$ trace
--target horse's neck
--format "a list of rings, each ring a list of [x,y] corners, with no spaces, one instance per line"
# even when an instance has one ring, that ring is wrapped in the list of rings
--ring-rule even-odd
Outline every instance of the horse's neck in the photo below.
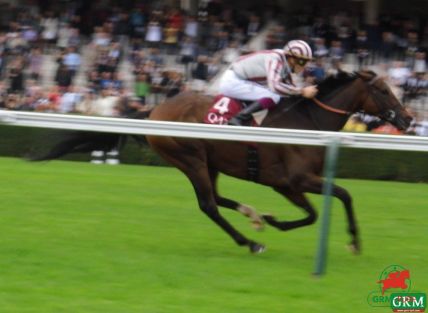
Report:
[[[315,102],[308,100],[296,101],[296,99],[284,99],[284,103],[270,112],[262,126],[280,128],[291,128],[330,131],[340,131],[346,123],[349,117],[348,115],[331,112],[318,106]],[[354,111],[361,96],[359,88],[352,87],[355,83],[351,83],[348,87],[338,91],[333,98],[326,97],[326,101],[321,99],[324,103],[333,108],[350,112]]]
[[[327,97],[321,100],[330,107],[351,113],[355,112],[361,99],[364,95],[364,91],[360,87],[357,81],[355,81],[343,89],[338,91],[333,97]],[[311,110],[312,120],[319,125],[317,125],[319,130],[334,131],[338,131],[343,128],[350,116],[350,115],[331,112],[313,103]]]

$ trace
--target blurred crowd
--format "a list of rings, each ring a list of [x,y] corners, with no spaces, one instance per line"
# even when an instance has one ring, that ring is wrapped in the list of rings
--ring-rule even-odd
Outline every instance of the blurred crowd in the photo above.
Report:
[[[376,23],[366,27],[355,15],[343,12],[332,14],[327,18],[304,12],[286,17],[279,7],[269,10],[245,9],[239,10],[222,0],[201,1],[198,13],[193,15],[180,9],[161,5],[157,2],[144,1],[126,9],[116,6],[90,7],[84,10],[72,1],[62,2],[50,9],[41,9],[37,6],[18,7],[8,4],[0,4],[0,109],[131,117],[138,112],[148,110],[166,97],[170,97],[186,89],[204,91],[212,79],[226,66],[242,54],[249,52],[248,42],[257,36],[267,20],[281,21],[269,29],[265,41],[266,49],[281,48],[290,39],[300,38],[309,42],[313,48],[315,59],[303,76],[307,83],[316,83],[350,64],[357,70],[376,65],[376,72],[381,71],[397,94],[405,104],[417,101],[423,112],[428,112],[425,102],[428,85],[426,70],[428,39],[428,26],[419,20],[385,15],[380,16]],[[427,116],[420,114],[414,128],[416,134],[426,133]],[[356,121],[361,122],[370,130],[369,123],[358,117]],[[55,66],[46,66],[50,61]]]
[[[0,28],[0,107],[4,109],[67,113],[78,113],[111,116],[131,116],[136,112],[147,110],[165,97],[170,97],[187,88],[204,90],[208,81],[217,74],[222,64],[230,62],[239,55],[238,49],[261,29],[261,19],[249,11],[238,12],[222,7],[221,2],[213,1],[201,6],[197,15],[191,15],[182,10],[158,5],[136,5],[130,9],[115,7],[93,7],[89,20],[71,2],[55,9],[41,12],[37,7],[15,7],[9,4],[1,4]],[[51,82],[45,82],[48,70],[53,71]],[[56,62],[54,67],[46,67],[47,59]],[[131,64],[128,69],[121,68],[124,60]],[[131,82],[124,80],[123,75],[132,76]]]

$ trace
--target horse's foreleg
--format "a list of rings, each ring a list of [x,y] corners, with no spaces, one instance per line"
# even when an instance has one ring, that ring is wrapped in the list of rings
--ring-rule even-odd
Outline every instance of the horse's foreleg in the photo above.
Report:
[[[351,236],[351,242],[349,246],[351,250],[355,253],[359,252],[361,248],[361,244],[359,238],[359,234],[357,224],[354,213],[352,202],[352,198],[347,190],[337,185],[333,184],[332,189],[332,195],[337,198],[341,200],[344,206],[348,222],[348,231]],[[312,177],[301,182],[302,191],[311,193],[322,194],[323,190],[323,180],[319,177]]]
[[[179,169],[188,177],[194,188],[200,209],[214,222],[233,238],[236,243],[241,246],[248,246],[251,252],[256,253],[262,252],[265,248],[263,245],[248,239],[232,226],[219,212],[215,197],[215,186],[212,182],[204,155],[203,153],[199,154],[195,153],[195,147],[178,144],[174,139],[169,138],[149,137],[148,141],[153,148],[166,160]]]
[[[210,175],[211,183],[214,189],[214,194],[217,205],[226,208],[234,210],[239,212],[245,216],[250,218],[252,226],[257,230],[262,230],[264,227],[264,222],[255,209],[247,205],[239,203],[233,200],[220,196],[217,189],[217,184],[218,172],[210,171]]]
[[[272,226],[276,227],[280,230],[285,231],[309,225],[314,223],[317,219],[317,215],[314,209],[303,193],[293,191],[289,188],[278,188],[273,189],[290,200],[292,203],[301,208],[308,214],[305,218],[293,221],[277,221],[273,216],[269,215],[264,215],[263,217],[266,222]]]

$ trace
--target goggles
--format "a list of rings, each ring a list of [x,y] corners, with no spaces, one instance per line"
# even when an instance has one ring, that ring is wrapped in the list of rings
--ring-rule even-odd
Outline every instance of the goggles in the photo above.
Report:
[[[308,60],[304,59],[296,58],[296,62],[298,65],[303,67],[304,66],[308,63]]]

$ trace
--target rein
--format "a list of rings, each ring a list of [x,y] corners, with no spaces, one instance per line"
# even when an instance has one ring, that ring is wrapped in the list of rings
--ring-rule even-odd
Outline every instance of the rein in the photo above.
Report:
[[[319,106],[325,110],[335,113],[343,115],[350,115],[353,113],[351,112],[335,108],[332,107],[326,104],[325,104],[316,98],[311,99]]]

